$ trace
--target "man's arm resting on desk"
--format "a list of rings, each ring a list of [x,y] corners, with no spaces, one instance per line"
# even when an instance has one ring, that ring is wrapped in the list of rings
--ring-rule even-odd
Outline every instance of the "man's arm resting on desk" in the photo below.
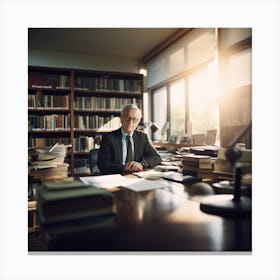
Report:
[[[158,152],[152,145],[149,140],[148,136],[144,133],[137,131],[135,131],[133,135],[134,147],[134,161],[125,165],[122,164],[122,149],[120,137],[117,132],[106,135],[103,136],[100,150],[98,156],[98,166],[102,173],[121,173],[125,171],[140,171],[142,165],[142,169],[152,168],[161,162],[161,158]],[[131,167],[134,166],[134,168]]]
[[[142,133],[142,137],[143,137],[142,141],[143,145],[143,149],[142,158],[141,157],[138,161],[142,164],[143,168],[143,169],[152,168],[161,163],[162,160],[158,152],[153,146],[149,140],[148,136],[146,134]]]

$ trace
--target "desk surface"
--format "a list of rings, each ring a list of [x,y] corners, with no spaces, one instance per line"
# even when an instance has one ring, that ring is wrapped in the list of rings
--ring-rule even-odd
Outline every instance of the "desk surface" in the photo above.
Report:
[[[252,247],[251,240],[251,219],[237,220],[226,219],[219,216],[206,214],[200,211],[199,206],[199,202],[191,199],[188,194],[188,187],[178,183],[170,182],[168,187],[151,191],[139,192],[135,192],[125,189],[119,189],[113,192],[115,206],[118,214],[115,218],[116,227],[93,232],[88,232],[82,235],[71,236],[71,238],[64,237],[59,240],[50,242],[49,250],[62,251],[203,251],[207,252],[226,251],[239,251],[250,252]]]

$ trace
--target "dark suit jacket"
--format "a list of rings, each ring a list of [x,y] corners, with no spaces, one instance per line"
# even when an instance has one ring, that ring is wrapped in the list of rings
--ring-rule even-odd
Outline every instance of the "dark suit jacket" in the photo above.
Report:
[[[115,173],[120,173],[124,172],[122,149],[122,139],[121,128],[103,135],[97,161],[98,166],[102,173],[108,174]],[[141,162],[145,168],[152,168],[161,162],[161,158],[157,151],[152,145],[149,140],[148,136],[144,133],[140,131],[135,130],[133,134],[134,148],[134,161]]]

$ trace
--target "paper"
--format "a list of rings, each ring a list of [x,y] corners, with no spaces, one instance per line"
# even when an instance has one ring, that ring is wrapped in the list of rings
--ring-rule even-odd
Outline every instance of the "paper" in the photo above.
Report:
[[[107,189],[115,187],[123,187],[137,192],[151,190],[161,188],[163,188],[167,186],[165,182],[160,180],[147,180],[143,178],[133,178],[125,177],[119,174],[115,174],[113,175],[90,176],[84,177],[80,177],[80,179],[83,183],[87,184],[92,185],[98,188],[102,188]]]
[[[145,178],[149,179],[151,177],[156,177],[160,178],[164,176],[165,174],[163,172],[154,170],[155,169],[151,169],[151,170],[142,171],[138,172],[134,172],[133,175],[135,175],[141,178]]]
[[[124,185],[122,186],[133,191],[138,192],[150,190],[167,187],[167,185],[164,181],[158,180],[149,180],[141,178],[138,178],[138,181],[136,181],[132,183]],[[127,179],[130,180],[132,179]]]
[[[83,183],[92,185],[98,188],[102,188],[107,189],[115,187],[121,186],[121,184],[125,182],[128,179],[123,176],[119,174],[113,174],[115,175],[110,175],[92,176],[80,177],[80,179]]]

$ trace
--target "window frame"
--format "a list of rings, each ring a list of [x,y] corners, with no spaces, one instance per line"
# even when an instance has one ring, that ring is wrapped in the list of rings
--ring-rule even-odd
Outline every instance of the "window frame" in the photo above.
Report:
[[[184,79],[185,83],[185,134],[188,134],[188,125],[187,125],[189,121],[189,93],[188,89],[189,77],[190,76],[202,70],[207,68],[208,64],[214,61],[214,57],[200,64],[181,73],[158,84],[148,89],[149,94],[151,97],[151,104],[152,112],[151,117],[153,122],[154,120],[154,112],[153,107],[154,109],[153,95],[156,91],[164,87],[166,87],[167,95],[167,109],[166,107],[167,115],[167,120],[170,124],[171,109],[170,98],[170,88],[171,84],[178,81],[182,79]],[[169,138],[171,129],[170,127],[167,132],[167,138]],[[152,138],[154,141],[154,135],[152,132]]]

